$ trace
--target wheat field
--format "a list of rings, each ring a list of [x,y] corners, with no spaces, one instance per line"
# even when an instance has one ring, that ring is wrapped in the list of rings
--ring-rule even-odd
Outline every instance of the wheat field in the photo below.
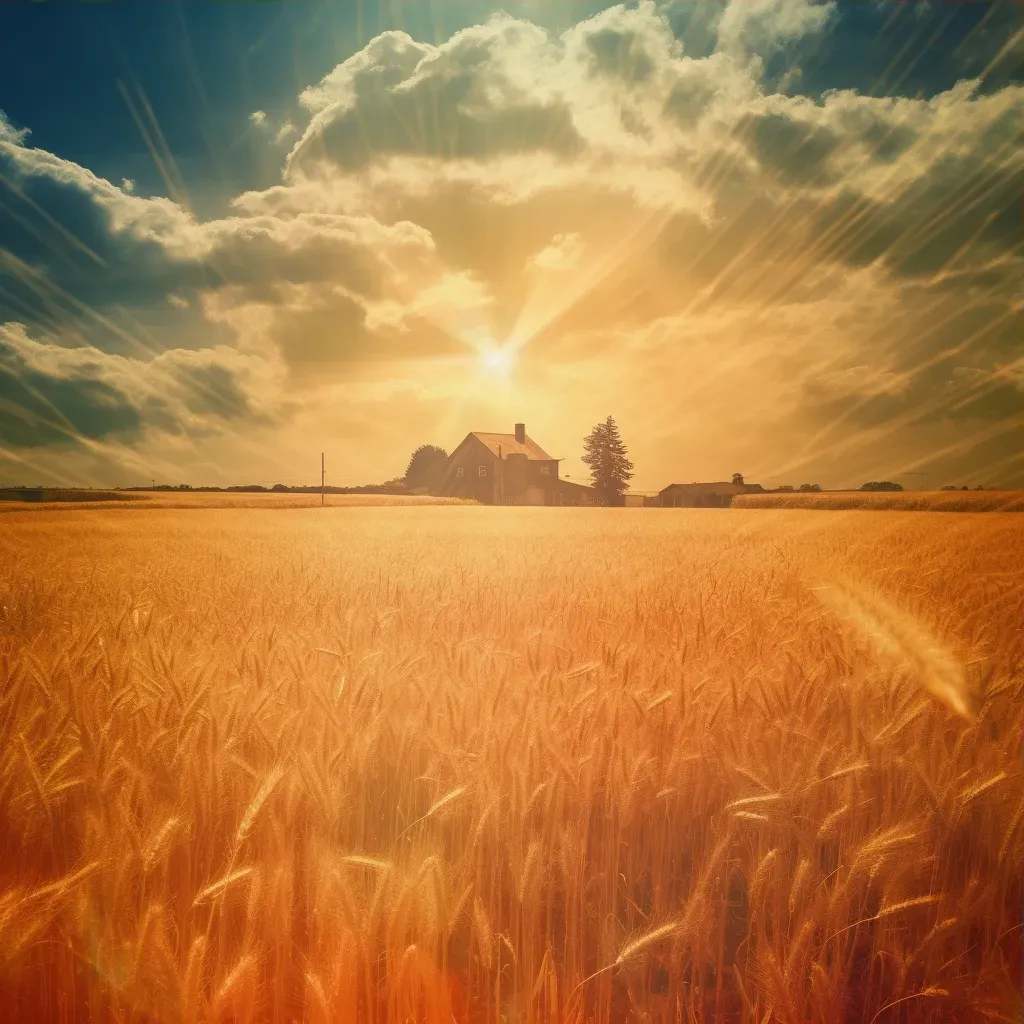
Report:
[[[330,1022],[340,1024],[779,1022],[1013,1021],[1020,1020],[1024,683],[1024,518],[865,512],[351,507],[331,509],[44,511],[0,516],[0,1020],[38,1022]]]
[[[195,510],[208,509],[292,509],[321,507],[320,493],[229,492],[171,491],[77,491],[74,498],[64,498],[60,501],[28,502],[0,501],[0,514],[26,511],[61,510],[69,500],[74,502],[76,511],[124,509],[129,501],[133,508]],[[466,505],[468,500],[441,496],[403,494],[388,495],[358,493],[327,493],[324,498],[324,508],[437,505]]]
[[[772,492],[738,495],[731,501],[734,508],[901,511],[984,512],[1024,512],[1024,492],[1017,490],[962,491],[866,492],[862,491],[790,492],[786,493]]]

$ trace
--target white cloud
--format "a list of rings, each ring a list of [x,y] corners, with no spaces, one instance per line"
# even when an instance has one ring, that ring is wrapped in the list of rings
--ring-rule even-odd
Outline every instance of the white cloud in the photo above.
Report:
[[[24,135],[0,132],[0,156],[8,159],[16,177],[45,177],[56,183],[77,189],[89,197],[107,216],[112,231],[129,233],[139,240],[154,241],[175,257],[187,258],[202,255],[204,248],[202,230],[191,215],[169,199],[136,197],[79,165],[40,149],[26,147],[22,144]]]
[[[289,121],[285,121],[279,128],[275,134],[275,144],[283,145],[295,136],[297,130],[293,124]]]
[[[265,112],[261,110],[256,110],[249,115],[249,119],[252,124],[257,127],[261,127],[265,125],[267,120],[267,116]]]
[[[815,3],[808,0],[732,0],[726,5],[718,24],[718,49],[741,60],[750,56],[769,57],[791,42],[824,30],[837,9],[835,0],[825,3]]]
[[[30,132],[27,128],[18,130],[13,126],[3,110],[0,110],[0,142],[7,142],[19,146]]]
[[[529,264],[539,269],[556,271],[572,269],[577,265],[583,250],[582,239],[580,233],[563,233],[553,237],[550,243],[532,257]]]
[[[22,324],[9,322],[0,326],[0,358],[10,379],[28,378],[31,397],[43,399],[40,408],[21,410],[67,442],[102,442],[105,436],[133,430],[175,434],[203,435],[222,430],[228,422],[243,419],[266,420],[278,404],[278,388],[266,386],[281,374],[263,359],[223,346],[200,350],[170,349],[146,359],[113,354],[88,345],[69,347],[32,337]],[[71,423],[46,396],[54,387],[55,402],[65,401],[74,390],[81,389],[86,411]],[[5,420],[0,416],[0,441],[4,440]]]

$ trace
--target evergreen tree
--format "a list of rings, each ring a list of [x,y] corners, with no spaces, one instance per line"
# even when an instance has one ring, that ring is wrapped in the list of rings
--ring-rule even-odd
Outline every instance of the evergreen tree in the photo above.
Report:
[[[412,489],[426,487],[432,489],[439,485],[446,465],[448,456],[444,449],[429,444],[421,446],[414,451],[411,457],[404,476],[404,482],[407,488]]]
[[[581,460],[590,467],[593,486],[609,504],[619,504],[632,476],[633,463],[628,460],[626,448],[620,437],[617,425],[610,415],[605,422],[597,424],[584,440],[585,453]]]

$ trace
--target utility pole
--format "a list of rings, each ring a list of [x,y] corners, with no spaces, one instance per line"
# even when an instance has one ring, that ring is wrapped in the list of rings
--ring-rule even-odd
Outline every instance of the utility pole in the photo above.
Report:
[[[321,505],[324,506],[325,502],[325,453],[321,452]]]

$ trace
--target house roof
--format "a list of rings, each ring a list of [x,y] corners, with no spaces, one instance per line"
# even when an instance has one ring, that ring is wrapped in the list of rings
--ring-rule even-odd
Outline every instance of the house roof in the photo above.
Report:
[[[524,443],[520,444],[514,434],[471,432],[470,436],[474,438],[490,450],[495,457],[506,458],[511,454],[525,454],[530,461],[556,461],[527,435]]]

